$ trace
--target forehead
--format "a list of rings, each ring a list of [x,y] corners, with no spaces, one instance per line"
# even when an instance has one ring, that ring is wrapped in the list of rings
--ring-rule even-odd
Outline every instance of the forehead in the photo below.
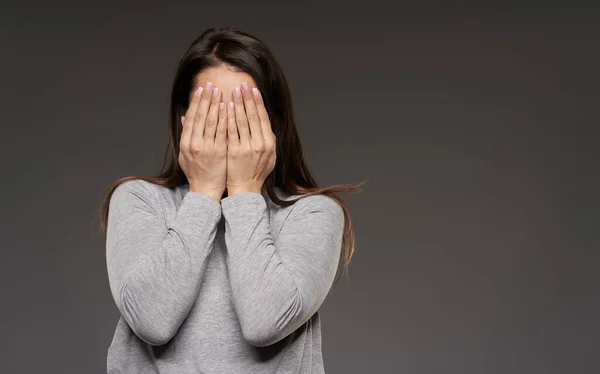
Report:
[[[244,82],[248,82],[251,87],[256,87],[256,83],[250,74],[241,71],[237,71],[234,67],[227,65],[223,65],[215,67],[209,67],[202,70],[194,77],[193,92],[200,86],[204,87],[208,81],[213,83],[215,87],[217,87],[222,90],[224,95],[223,98],[227,95],[232,92],[235,87],[239,86]]]

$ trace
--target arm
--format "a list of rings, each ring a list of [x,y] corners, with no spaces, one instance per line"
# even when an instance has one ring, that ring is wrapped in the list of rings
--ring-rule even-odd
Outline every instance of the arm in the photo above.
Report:
[[[189,192],[184,196],[174,221],[168,227],[159,211],[159,205],[153,191],[140,180],[125,181],[116,188],[111,197],[109,209],[106,244],[107,267],[111,293],[121,314],[137,336],[151,345],[164,345],[176,334],[198,296],[206,259],[211,250],[221,212],[219,202],[201,193]]]
[[[287,336],[310,319],[322,304],[333,283],[340,255],[344,225],[343,210],[335,200],[325,195],[315,195],[300,200],[294,204],[275,242],[270,231],[266,202],[261,194],[254,192],[242,192],[223,199],[221,203],[226,225],[227,263],[233,298],[233,302],[245,339],[254,346],[265,346],[273,344]]]

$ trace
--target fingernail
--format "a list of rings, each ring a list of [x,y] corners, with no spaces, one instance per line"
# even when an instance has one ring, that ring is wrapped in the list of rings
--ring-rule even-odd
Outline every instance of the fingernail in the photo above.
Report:
[[[214,95],[212,96],[216,98],[218,95],[219,89],[216,87],[215,87],[212,94]]]
[[[207,81],[206,88],[209,92],[213,86],[213,83],[209,81],[208,83]]]
[[[246,92],[250,89],[249,84],[247,82],[243,82],[242,85],[242,89]]]
[[[252,89],[253,94],[255,97],[259,97],[259,92],[257,88],[255,87],[253,88]]]
[[[219,110],[222,111],[225,109],[225,105],[222,101],[220,104],[219,102]]]
[[[235,92],[235,96],[239,98],[241,96],[241,92],[239,87],[235,87],[234,92]]]
[[[234,103],[230,101],[229,104],[229,108],[230,112],[233,112],[234,108]]]
[[[198,96],[200,96],[202,94],[203,88],[204,87],[200,87],[195,91],[195,95]]]
[[[182,116],[181,119],[181,123],[183,127],[184,124],[184,120],[185,116]]]

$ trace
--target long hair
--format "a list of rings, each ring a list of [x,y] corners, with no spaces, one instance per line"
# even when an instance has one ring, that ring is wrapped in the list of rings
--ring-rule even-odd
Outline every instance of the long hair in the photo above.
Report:
[[[340,275],[347,272],[354,251],[355,243],[354,231],[349,212],[339,194],[343,192],[357,193],[362,191],[359,187],[367,181],[354,185],[340,184],[322,188],[318,186],[305,161],[294,118],[290,91],[281,67],[265,43],[250,34],[228,27],[223,28],[209,28],[194,40],[180,60],[175,76],[170,99],[169,112],[169,140],[162,168],[158,176],[153,177],[135,176],[127,176],[114,181],[105,191],[100,207],[101,230],[106,238],[106,232],[110,199],[116,187],[127,180],[140,179],[159,185],[171,188],[188,183],[187,179],[178,162],[179,146],[182,129],[180,118],[184,115],[189,105],[190,94],[194,86],[194,79],[199,72],[206,68],[227,65],[251,75],[262,95],[276,139],[276,165],[265,181],[265,188],[271,200],[281,206],[288,206],[305,197],[316,194],[325,194],[335,199],[343,207],[345,222],[341,256],[334,284],[338,281]],[[288,193],[304,195],[294,200],[280,200],[273,188],[277,187]]]

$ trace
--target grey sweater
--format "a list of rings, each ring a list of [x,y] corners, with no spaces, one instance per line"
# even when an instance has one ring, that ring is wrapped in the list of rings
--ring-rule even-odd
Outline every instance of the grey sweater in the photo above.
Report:
[[[245,192],[223,198],[220,203],[202,193],[190,192],[188,184],[171,189],[141,180],[130,180],[118,185],[110,199],[106,244],[106,257],[110,289],[120,315],[107,355],[107,373],[302,373],[325,373],[321,347],[321,328],[318,310],[331,289],[340,258],[344,223],[343,211],[335,200],[325,195],[310,196],[288,207],[281,207],[273,203],[266,193]],[[287,195],[277,188],[277,195],[287,201],[300,195]]]

